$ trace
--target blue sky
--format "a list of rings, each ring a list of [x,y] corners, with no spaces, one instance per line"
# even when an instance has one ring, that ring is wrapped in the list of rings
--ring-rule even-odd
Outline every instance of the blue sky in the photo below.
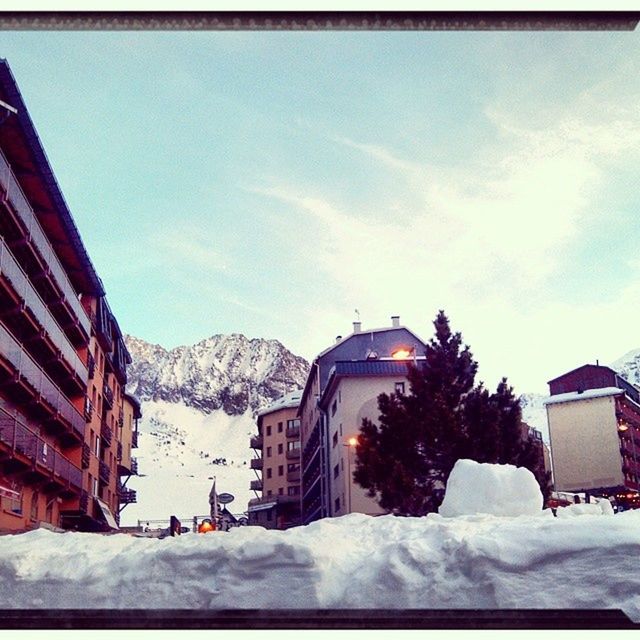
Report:
[[[640,170],[640,58],[638,33],[338,32],[306,33],[138,32],[4,32],[0,52],[9,61],[63,191],[123,330],[166,347],[192,343],[216,333],[240,332],[250,337],[275,338],[309,360],[339,334],[347,335],[359,308],[364,329],[388,325],[393,314],[426,339],[437,311],[444,308],[480,363],[480,377],[491,387],[506,374],[518,392],[546,390],[546,380],[586,362],[609,362],[640,345],[636,330],[640,313],[640,259],[637,255]]]

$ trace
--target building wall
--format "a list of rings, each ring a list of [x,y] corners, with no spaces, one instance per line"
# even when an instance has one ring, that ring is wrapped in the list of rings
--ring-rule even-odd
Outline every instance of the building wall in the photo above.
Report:
[[[348,445],[349,438],[358,436],[363,419],[367,418],[377,423],[379,419],[377,396],[381,393],[393,394],[396,390],[396,383],[403,383],[408,392],[408,382],[405,376],[381,377],[361,377],[346,377],[341,379],[327,403],[328,409],[328,434],[330,450],[330,469],[331,515],[338,516],[351,512],[357,512],[372,515],[378,515],[384,513],[374,499],[367,496],[365,490],[353,481],[353,472],[355,468],[355,449]]]
[[[616,486],[624,484],[623,474],[614,398],[610,396],[547,405],[548,419],[555,486],[557,491],[577,491],[594,488]]]
[[[296,420],[297,407],[275,411],[262,417],[263,453],[262,451],[263,463],[262,477],[263,481],[263,496],[280,495],[288,495],[290,487],[299,496],[299,482],[287,482],[287,473],[289,465],[299,468],[300,463],[299,450],[299,438],[286,438],[287,421]],[[294,449],[287,458],[287,452],[290,447]]]

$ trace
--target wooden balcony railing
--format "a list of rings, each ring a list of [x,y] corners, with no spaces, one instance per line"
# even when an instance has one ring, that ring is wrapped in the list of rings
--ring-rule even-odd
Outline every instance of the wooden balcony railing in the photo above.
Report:
[[[263,467],[263,462],[262,458],[252,458],[250,462],[250,468],[256,470],[261,470]]]
[[[105,443],[107,447],[110,447],[112,442],[113,434],[112,430],[107,423],[103,420],[101,423],[101,429],[100,434]]]
[[[108,485],[110,478],[110,469],[108,465],[103,461],[99,461],[99,480],[104,483]]]

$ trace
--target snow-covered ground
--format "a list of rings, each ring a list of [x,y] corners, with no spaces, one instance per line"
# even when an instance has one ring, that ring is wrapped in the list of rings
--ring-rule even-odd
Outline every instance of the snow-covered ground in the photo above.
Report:
[[[475,511],[514,512],[521,509],[511,498],[530,481],[517,469],[478,464],[471,470],[457,469],[469,480],[448,485],[446,494],[453,512],[466,513],[452,518],[437,514],[416,518],[351,514],[284,531],[270,531],[255,527],[162,539],[139,538],[123,534],[55,533],[42,529],[23,534],[0,536],[0,608],[176,608],[214,609],[233,608],[483,608],[622,609],[633,620],[640,623],[640,575],[636,569],[640,551],[640,510],[616,514],[595,505],[568,508],[555,518],[549,509],[530,515],[489,515]],[[540,496],[532,491],[523,498],[531,506],[539,503]],[[501,509],[494,507],[503,498]]]
[[[137,525],[139,520],[167,519],[174,514],[188,526],[192,516],[209,514],[208,498],[214,476],[218,493],[226,492],[234,495],[236,500],[228,506],[232,513],[246,512],[248,500],[254,495],[249,489],[250,480],[256,477],[247,464],[251,454],[249,439],[255,424],[250,410],[239,416],[229,416],[221,410],[206,414],[184,404],[161,401],[147,401],[142,404],[143,418],[140,425],[140,448],[132,453],[138,457],[140,477],[132,477],[126,486],[137,491],[137,503],[126,506],[121,513],[121,525]]]

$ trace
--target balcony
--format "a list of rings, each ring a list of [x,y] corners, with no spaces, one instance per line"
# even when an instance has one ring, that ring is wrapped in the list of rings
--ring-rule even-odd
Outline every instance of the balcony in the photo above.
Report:
[[[101,423],[101,427],[100,434],[106,446],[109,447],[111,446],[113,434],[112,430],[104,420]]]
[[[11,168],[4,155],[0,151],[0,188],[5,191],[7,203],[14,214],[26,231],[26,236],[48,269],[48,276],[55,284],[61,294],[62,300],[75,330],[80,332],[80,336],[84,342],[88,342],[90,331],[90,322],[86,312],[82,306],[70,281],[56,254],[41,227]]]
[[[87,423],[91,422],[93,414],[93,410],[94,410],[93,404],[90,399],[87,396],[85,399],[84,413],[85,419]]]
[[[137,431],[133,431],[132,434],[132,448],[138,448],[138,433]]]
[[[122,444],[121,442],[117,442],[116,453],[116,458],[118,462],[122,461],[123,453],[123,449]]]
[[[263,468],[263,462],[262,458],[252,458],[250,462],[250,468],[256,470],[262,470]]]
[[[263,446],[263,437],[260,435],[256,435],[251,437],[250,442],[250,448],[258,450],[262,450]]]
[[[68,491],[79,492],[82,487],[82,471],[67,458],[18,419],[0,407],[0,443],[11,450],[8,462],[9,468],[13,467],[17,470],[21,467],[25,470],[52,484]]]
[[[67,370],[77,377],[80,382],[85,385],[88,378],[88,371],[76,351],[47,306],[34,287],[30,280],[12,254],[4,240],[0,236],[0,274],[23,303],[25,312],[29,313],[39,327],[43,336],[47,335],[55,354],[59,353],[66,366]]]
[[[120,408],[117,422],[119,427],[122,428],[124,425],[124,413],[122,408]]]
[[[82,446],[81,461],[81,469],[88,469],[90,462],[91,451],[88,444],[84,443]]]
[[[265,504],[273,503],[278,504],[293,504],[300,503],[300,496],[298,495],[293,496],[276,494],[276,495],[267,496],[263,496],[259,498],[250,499],[249,504],[249,508],[259,506]]]
[[[293,449],[288,449],[286,453],[286,458],[289,460],[299,460],[300,458],[300,450],[299,448],[295,448]]]
[[[286,476],[287,482],[292,483],[299,483],[300,481],[300,469],[297,469],[293,471],[287,471],[287,475]]]
[[[111,475],[109,466],[103,461],[99,461],[99,480],[105,484],[109,484],[110,476]]]
[[[124,504],[124,505],[136,503],[137,501],[137,494],[135,490],[123,488],[118,491],[118,496],[120,504]]]
[[[132,457],[131,460],[131,466],[130,464],[131,469],[131,473],[134,475],[138,475],[138,463],[137,459]]]
[[[95,374],[95,360],[92,354],[88,353],[87,359],[88,379],[93,379]]]
[[[113,392],[109,386],[105,383],[103,386],[103,395],[104,403],[108,409],[113,409]]]
[[[254,491],[262,491],[263,487],[263,485],[262,480],[252,480],[250,483],[250,489]]]
[[[300,427],[301,426],[298,425],[294,426],[290,426],[292,427],[287,426],[286,431],[286,437],[289,438],[294,438],[299,439],[300,435]]]
[[[43,406],[48,407],[48,412],[54,420],[61,423],[77,439],[84,442],[85,424],[85,418],[72,404],[44,371],[22,347],[8,331],[0,323],[0,344],[4,345],[0,356],[0,365],[3,357],[15,374],[13,382],[19,385],[24,381],[32,391],[28,394],[38,402],[42,401]]]

